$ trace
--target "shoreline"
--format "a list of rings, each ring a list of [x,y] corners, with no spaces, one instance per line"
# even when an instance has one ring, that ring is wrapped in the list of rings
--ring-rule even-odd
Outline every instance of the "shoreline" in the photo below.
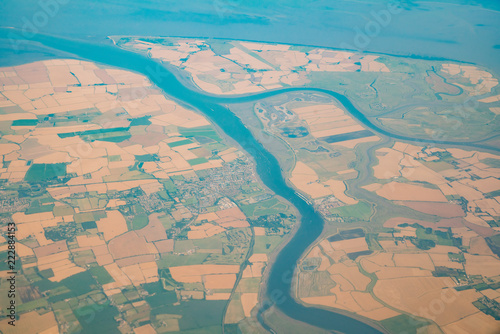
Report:
[[[217,37],[197,36],[154,36],[132,35],[111,35],[106,37],[111,40],[116,45],[112,37],[127,38],[146,38],[159,39],[163,38],[182,39],[200,39],[208,41],[212,40],[228,42],[233,41],[273,45],[286,45],[298,47],[305,47],[318,48],[327,50],[349,52],[362,55],[381,55],[399,58],[409,58],[418,60],[439,61],[447,61],[470,65],[474,65],[492,70],[491,68],[469,61],[458,60],[453,58],[429,56],[421,56],[414,54],[407,54],[407,55],[384,52],[361,50],[317,45],[313,44],[288,43],[280,42],[271,42],[248,39],[234,39]]]
[[[308,221],[303,221],[301,220],[300,224],[298,224],[294,225],[295,232],[289,234],[287,242],[285,242],[281,243],[276,252],[273,254],[272,261],[269,261],[268,264],[273,264],[273,265],[279,260],[279,256],[281,252],[286,247],[291,244],[289,242],[294,239],[294,238],[297,234],[298,231],[302,229],[306,229],[312,225],[309,224],[315,224],[314,218],[317,218],[313,215],[316,213],[314,209],[310,206],[305,206],[303,205],[305,204],[300,201],[294,200],[296,209],[300,212],[299,206],[298,208],[297,205],[298,203],[302,209],[306,210],[305,212],[312,216],[313,219],[312,219]],[[205,95],[198,92],[193,92],[191,93],[195,93],[200,96],[197,101],[194,97],[191,105],[192,107],[199,110],[198,107],[201,103],[205,103],[206,99],[208,102],[207,107],[212,106],[210,105],[215,106],[216,102],[214,101],[219,101],[219,103],[223,103],[229,99],[220,98],[216,99],[212,98],[212,99],[209,98],[207,99]],[[176,93],[178,94],[176,98],[176,100],[182,100],[183,94],[188,94],[190,93],[188,89],[186,88],[179,87],[180,90]],[[283,92],[283,90],[276,92],[271,92],[275,94],[260,94],[249,96],[251,100],[252,99],[257,99],[261,97],[262,96],[272,96]],[[208,119],[215,123],[217,122],[211,117],[214,117],[214,114],[209,112],[208,113],[204,113],[202,112]],[[268,282],[271,278],[273,272],[271,269],[268,271],[268,275],[266,275],[266,280],[263,282]],[[260,153],[265,155],[258,157],[261,159],[265,158],[269,158],[270,157],[262,153],[266,151],[264,150]],[[124,69],[131,70],[127,67],[122,65],[123,66],[117,65],[113,65],[111,66],[126,68]],[[149,62],[147,61],[152,62],[157,64],[159,63],[155,62],[151,59],[147,60],[149,61],[142,60],[146,64]],[[315,89],[309,89],[297,88],[299,89],[292,90],[290,91],[305,90],[313,90]],[[335,314],[343,315],[342,313],[329,311],[328,313]],[[134,58],[129,51],[123,51],[128,53],[131,59],[135,59]],[[311,310],[318,312],[318,310],[317,306],[316,308],[307,308]],[[146,75],[144,73],[139,71],[140,70],[132,70],[132,71],[140,73],[144,75]],[[163,89],[162,90],[166,95],[171,96],[170,94]],[[314,91],[318,91],[326,93],[329,91],[322,90],[316,90]],[[350,110],[345,105],[342,101],[340,101],[349,112]],[[124,53],[116,52],[116,54],[121,55],[126,55]],[[291,297],[290,293],[289,292],[287,296],[285,293],[285,297]],[[260,164],[256,163],[257,169],[257,171]],[[300,307],[299,309],[295,308],[295,311],[300,311]],[[225,112],[224,108],[219,110]],[[224,131],[226,135],[230,136],[228,133]],[[274,191],[275,192],[277,196],[282,196],[280,195]],[[350,106],[353,108],[356,108],[351,104]],[[285,179],[283,175],[282,176],[284,181],[286,180]],[[329,94],[330,95],[334,97],[335,97],[335,95]],[[349,101],[346,97],[345,101]],[[320,313],[325,314],[325,312],[319,312]],[[341,317],[337,317],[337,319],[341,319]],[[306,218],[301,215],[301,218]],[[101,61],[96,61],[102,63],[104,63]],[[214,110],[212,110],[212,112],[217,112]],[[285,262],[285,269],[287,265]],[[265,291],[269,293],[270,290]],[[353,319],[350,315],[349,318]],[[238,116],[234,115],[232,116],[236,117]],[[353,116],[357,119],[358,117]],[[271,159],[270,163],[273,162]],[[71,46],[68,47],[71,49]],[[143,58],[145,57],[140,56]],[[134,57],[137,58],[138,60],[138,57]],[[151,82],[155,83],[154,81]],[[233,140],[237,141],[236,139]],[[317,238],[316,236],[315,241]],[[295,271],[295,267],[294,270],[292,271]],[[285,313],[286,315],[286,312],[282,312]],[[228,112],[230,112],[229,109]],[[307,246],[310,247],[310,245]],[[271,268],[271,266],[268,267]],[[296,304],[298,304],[297,301]],[[93,58],[88,58],[91,59]],[[234,101],[234,96],[233,99]]]

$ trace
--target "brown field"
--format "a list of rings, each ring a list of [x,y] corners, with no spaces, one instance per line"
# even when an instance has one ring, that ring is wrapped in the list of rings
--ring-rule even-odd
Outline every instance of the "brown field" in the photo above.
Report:
[[[466,220],[463,220],[463,225],[465,226],[471,230],[477,235],[479,235],[483,237],[488,237],[497,234],[497,231],[493,229],[490,227],[480,226],[476,224],[470,222]]]
[[[435,189],[426,188],[419,186],[415,185],[396,182],[394,181],[383,185],[380,189],[376,191],[377,195],[381,196],[390,200],[417,201],[447,202],[446,198],[439,190]]]
[[[154,244],[156,247],[159,253],[163,253],[172,252],[174,248],[174,241],[173,239],[169,239],[167,240],[155,241]]]
[[[488,103],[492,103],[495,102],[500,101],[500,95],[494,95],[496,96],[492,96],[478,100],[478,102]]]
[[[459,205],[448,203],[424,202],[418,202],[404,201],[406,202],[401,202],[401,204],[421,212],[433,215],[436,215],[447,218],[456,217],[461,217],[465,216],[465,215],[462,209]]]
[[[150,253],[148,246],[144,237],[140,237],[135,231],[130,231],[119,236],[110,241],[108,244],[109,251],[112,255],[114,259],[118,259],[141,255],[145,255]]]
[[[330,278],[337,284],[341,291],[350,291],[354,290],[354,287],[352,283],[344,277],[338,274],[333,274],[329,276],[331,277]]]
[[[207,300],[229,300],[231,296],[231,293],[212,293],[214,294],[206,295],[205,298]]]
[[[433,253],[446,254],[450,252],[453,253],[459,253],[460,251],[461,250],[456,247],[452,246],[437,245],[426,252],[431,253]]]
[[[149,324],[147,324],[133,329],[135,334],[155,334],[157,333],[153,327]]]
[[[344,308],[339,304],[337,304],[337,298],[334,294],[330,296],[326,296],[310,297],[303,297],[300,299],[304,302],[308,304],[315,305],[320,305],[335,308]]]
[[[344,182],[344,181],[339,180],[331,179],[323,183],[327,186],[328,186],[335,197],[346,204],[350,205],[359,203],[357,202],[359,201],[346,195],[345,192],[347,188]]]
[[[234,206],[230,208],[217,211],[216,214],[220,219],[228,219],[228,218],[236,220],[246,220],[246,217],[244,213],[236,206]]]
[[[344,256],[345,258],[346,254],[343,250],[334,250],[332,247],[330,242],[326,239],[324,239],[324,240],[319,243],[321,244],[319,244],[325,253],[331,258],[338,263]]]
[[[105,245],[105,241],[99,238],[99,236],[92,236],[82,235],[76,237],[79,246],[82,247],[89,247],[96,246]]]
[[[406,267],[386,267],[375,273],[379,279],[393,279],[397,278],[416,277],[427,277],[432,276],[431,272],[427,270],[422,270],[418,268]]]
[[[363,138],[348,140],[346,141],[336,142],[335,145],[338,145],[346,147],[351,149],[362,143],[378,141],[380,138],[376,136],[370,136],[368,137]]]
[[[382,186],[382,184],[377,183],[373,183],[365,186],[362,186],[363,189],[373,192],[381,188]]]
[[[352,266],[348,266],[343,263],[335,263],[326,270],[331,274],[338,274],[342,276],[350,282],[354,286],[356,290],[361,290],[361,291],[365,290],[371,279],[361,273],[356,265]]]
[[[250,317],[252,309],[257,305],[258,301],[258,293],[242,293],[240,299],[241,297],[241,302],[243,309],[245,317]]]
[[[363,292],[355,291],[351,292],[351,294],[356,301],[362,308],[365,311],[369,311],[383,307],[383,305],[381,304],[373,298],[371,294]]]
[[[246,267],[243,273],[243,277],[245,278],[252,277],[261,277],[262,275],[263,268],[264,268],[266,264],[263,262],[256,262]]]
[[[359,315],[378,321],[384,320],[398,315],[401,314],[397,312],[390,309],[386,307],[381,307],[383,308],[379,308],[369,311],[364,311],[358,312]]]
[[[416,228],[409,226],[404,227],[398,226],[397,229],[400,232],[393,232],[393,235],[395,238],[400,237],[416,237]]]
[[[111,255],[111,254],[107,253],[109,254],[105,254],[96,256],[95,255],[97,263],[101,266],[104,266],[113,263],[114,260],[113,259]]]
[[[473,214],[469,212],[468,212],[465,218],[466,221],[472,224],[484,227],[485,228],[489,228],[489,224],[484,220],[482,218],[478,217]],[[476,205],[477,203],[479,201],[476,201]],[[487,210],[482,210],[485,211]]]
[[[37,262],[37,263],[39,267],[43,270],[55,265],[56,266],[58,266],[62,264],[67,265],[65,264],[70,264],[72,263],[68,260],[69,258],[70,252],[68,251],[64,251],[59,253],[46,256],[47,257],[39,258]]]
[[[492,256],[474,255],[469,254],[465,253],[464,255],[466,260],[465,266],[465,270],[468,275],[481,275],[485,277],[491,277],[495,276],[500,275],[500,260],[496,257]]]
[[[12,215],[12,218],[16,224],[19,224],[33,222],[49,221],[55,218],[52,212],[45,212],[27,215],[22,212],[17,212]]]
[[[21,258],[24,257],[33,256],[34,254],[33,250],[30,248],[18,242],[17,244],[16,242],[16,252]]]
[[[459,237],[462,238],[462,244],[467,247],[470,246],[470,240],[473,238],[478,236],[478,233],[469,229],[470,228],[464,227],[460,227],[452,228],[452,232],[455,237]]]
[[[61,240],[53,243],[49,245],[35,248],[33,250],[37,258],[41,259],[40,258],[51,255],[61,252],[67,251],[68,250],[67,245],[65,240]]]
[[[161,222],[161,221],[157,218],[163,214],[158,213],[154,213],[148,216],[149,221],[148,225],[140,230],[136,231],[137,235],[142,236],[146,239],[147,242],[152,242],[161,240],[168,239],[168,238]]]
[[[483,198],[484,197],[483,193],[480,192],[469,186],[463,184],[457,181],[454,181],[450,183],[451,187],[459,194],[465,198],[470,202],[474,202],[475,200],[479,200]]]
[[[420,268],[426,270],[434,270],[434,266],[428,254],[394,254],[393,258],[396,266],[401,267],[413,267]]]
[[[450,268],[460,269],[464,269],[461,263],[455,262],[450,260],[448,254],[446,253],[428,253],[431,258],[435,266],[442,266]]]
[[[236,280],[236,275],[234,274],[219,274],[217,275],[207,275],[203,276],[203,278],[205,289],[209,290],[214,289],[232,289]]]
[[[209,221],[214,221],[220,218],[219,217],[215,212],[211,212],[209,213],[205,213],[198,215],[197,219],[196,220],[198,221],[205,220],[205,219]]]
[[[222,274],[235,274],[239,272],[239,265],[188,265],[184,266],[170,267],[170,271],[172,276],[176,281],[181,282],[201,282],[201,276],[207,275]]]
[[[385,250],[391,252],[396,252],[412,250],[416,249],[415,245],[413,245],[410,241],[404,240],[406,241],[399,241],[397,245],[394,240],[380,240],[379,243],[382,247]]]
[[[24,314],[21,314],[19,319],[16,321],[15,326],[8,325],[8,321],[11,319],[5,319],[0,322],[0,326],[2,333],[7,334],[32,333],[38,333],[49,334],[58,333],[58,325],[55,318],[54,313],[50,311],[40,316],[36,311],[32,311]]]
[[[104,267],[112,277],[115,281],[111,283],[109,283],[103,286],[104,290],[110,290],[129,285],[131,285],[131,282],[125,273],[118,267],[116,263],[111,263],[113,264],[105,265]]]
[[[76,274],[77,274],[82,272],[86,270],[82,268],[77,266],[73,263],[69,263],[71,264],[61,265],[58,267],[51,267],[54,273],[54,276],[49,278],[49,280],[55,282],[59,282],[64,279]]]
[[[380,266],[395,266],[395,264],[393,260],[393,253],[387,253],[383,252],[383,253],[374,254],[374,255],[366,257],[361,261],[369,261],[374,263]]]
[[[382,148],[377,150],[377,158],[379,163],[373,167],[374,176],[379,179],[389,179],[389,178],[401,176],[401,167],[399,163],[404,157],[404,153],[388,148]]]
[[[158,276],[158,268],[156,263],[153,258],[153,261],[150,262],[140,263],[139,266],[146,280],[146,283],[149,283],[158,281],[159,277]]]
[[[116,210],[111,210],[106,212],[107,217],[96,221],[97,227],[99,231],[103,233],[105,241],[108,241],[119,235],[120,235],[128,231],[126,220],[120,212]]]
[[[487,177],[489,178],[484,178],[472,181],[473,180],[466,180],[467,184],[475,188],[479,191],[483,193],[487,193],[495,191],[500,189],[500,180],[496,178],[492,177]]]
[[[253,227],[255,235],[256,236],[264,236],[266,235],[265,228],[263,227]]]
[[[151,254],[146,254],[148,255],[141,255],[119,259],[115,260],[115,263],[120,267],[124,267],[133,265],[137,264],[141,264],[153,261],[155,260],[155,256]]]
[[[367,260],[368,259],[364,258],[360,260],[360,264],[364,270],[368,272],[369,273],[375,273],[375,272],[383,270],[383,267],[379,265]]]
[[[474,237],[476,238],[471,238],[470,243],[470,248],[468,251],[469,254],[478,255],[490,255],[494,256],[494,253],[493,253],[483,237]]]
[[[342,250],[347,253],[357,252],[364,251],[368,250],[368,246],[364,237],[359,237],[361,238],[357,238],[332,242],[330,243],[333,249],[336,250]]]
[[[46,239],[44,229],[40,222],[33,222],[27,223],[17,225],[17,230],[16,237],[20,240],[24,239],[30,236],[34,236],[40,246],[48,245],[53,242],[50,240]]]
[[[478,311],[471,303],[477,299],[482,295],[474,290],[466,290],[458,292],[452,288],[455,284],[450,278],[424,277],[408,277],[399,279],[379,280],[376,284],[373,291],[375,295],[388,304],[396,308],[410,313],[416,315],[421,315],[422,310],[428,310],[439,305],[440,312],[433,312],[434,320],[438,325],[442,326],[460,319]]]
[[[352,296],[350,292],[345,292],[341,291],[337,286],[330,291],[335,294],[332,296],[310,297],[302,298],[303,301],[310,300],[306,302],[313,304],[317,304],[342,309],[357,313],[357,312],[362,311],[361,307]]]
[[[480,328],[480,332],[484,334],[495,334],[499,333],[500,329],[500,322],[495,320],[494,318],[481,312],[475,312],[477,313],[468,316],[455,322],[442,327],[442,329],[446,334],[465,333],[476,333]]]
[[[263,253],[255,253],[249,258],[249,262],[253,263],[258,262],[267,262],[268,259],[267,254]]]
[[[497,290],[487,289],[485,290],[481,290],[481,293],[485,296],[491,299],[496,299],[500,297],[500,292]]]
[[[332,192],[330,188],[319,182],[319,178],[314,170],[302,162],[298,161],[292,173],[292,175],[289,179],[299,190],[314,198],[312,199],[326,196],[332,194]]]
[[[205,224],[197,226],[191,226],[191,231],[188,231],[188,239],[202,239],[207,238],[220,233],[224,232],[225,230],[224,228],[210,223],[205,223]]]
[[[142,271],[139,265],[138,264],[134,264],[134,265],[123,267],[121,269],[124,274],[130,279],[133,285],[138,286],[142,284],[146,283],[146,281]]]

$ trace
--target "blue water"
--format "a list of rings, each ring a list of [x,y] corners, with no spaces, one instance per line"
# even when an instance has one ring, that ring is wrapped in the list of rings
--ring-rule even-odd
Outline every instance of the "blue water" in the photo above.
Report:
[[[358,31],[365,33],[372,23],[376,21],[374,14],[387,10],[388,0],[367,0],[363,1],[343,0],[206,0],[172,1],[154,0],[140,1],[134,0],[112,1],[89,0],[85,1],[53,0],[1,0],[0,5],[0,26],[26,28],[27,33],[32,30],[69,37],[88,38],[102,38],[113,35],[174,36],[222,38],[276,42],[342,48],[352,47],[362,51],[431,58],[443,58],[483,65],[500,75],[500,0],[480,0],[400,1],[403,10],[390,16],[390,22],[374,33],[366,45],[354,45]],[[48,9],[41,3],[56,3],[65,3]]]

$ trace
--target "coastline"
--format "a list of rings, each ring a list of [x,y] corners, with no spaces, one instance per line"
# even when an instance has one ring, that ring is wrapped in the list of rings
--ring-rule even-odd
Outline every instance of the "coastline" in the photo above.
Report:
[[[269,268],[271,268],[271,264],[274,264],[279,260],[278,257],[283,249],[288,245],[290,241],[294,239],[298,232],[301,228],[305,228],[308,226],[302,225],[305,223],[301,222],[300,224],[296,224],[294,227],[295,231],[289,235],[289,239],[282,243],[277,249],[279,248],[279,251],[277,251],[273,255],[272,261],[273,262],[269,261]],[[266,280],[265,282],[267,282],[271,279],[272,271],[273,270],[269,270],[267,273]],[[263,95],[256,94],[258,95],[253,95],[249,97],[253,99],[258,99],[258,98]],[[308,89],[299,88],[294,90],[313,90],[315,89]],[[274,92],[272,93],[279,94],[283,92],[283,90],[282,90],[280,91]],[[227,101],[226,99],[222,98],[221,98],[217,100]],[[330,312],[328,313],[334,313],[341,314],[343,313],[337,312]],[[208,99],[209,103],[210,102],[216,99]],[[274,94],[268,94],[265,96],[271,96]],[[316,90],[317,91],[321,91],[325,92],[327,91],[321,90]],[[231,97],[231,99],[235,99],[235,97]],[[210,116],[207,117],[212,120]],[[198,109],[195,105],[194,108]],[[139,73],[143,74],[145,73],[140,72]],[[257,169],[258,167],[259,163],[258,165],[257,163]],[[283,177],[284,179],[284,175],[282,175]],[[297,208],[297,210],[301,210],[299,209]],[[168,94],[168,92],[165,93]],[[353,108],[355,108],[354,105]],[[215,120],[214,123],[216,123]],[[313,211],[315,211],[314,208]]]

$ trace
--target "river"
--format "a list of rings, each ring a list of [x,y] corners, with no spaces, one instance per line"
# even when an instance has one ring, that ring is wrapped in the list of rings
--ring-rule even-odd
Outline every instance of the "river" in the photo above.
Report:
[[[348,112],[370,129],[383,135],[402,140],[422,142],[429,142],[428,140],[393,134],[372,124],[345,96],[328,90],[291,88],[237,97],[219,97],[192,90],[184,86],[172,73],[152,59],[108,45],[96,44],[74,40],[57,38],[39,34],[33,39],[48,47],[66,52],[87,60],[114,66],[144,74],[170,97],[183,103],[190,105],[201,112],[220,127],[226,134],[236,140],[255,160],[257,172],[265,185],[278,195],[290,201],[297,209],[301,216],[300,226],[294,235],[278,254],[271,268],[267,283],[267,295],[281,311],[290,317],[327,330],[332,330],[348,333],[382,333],[377,327],[349,316],[320,308],[308,307],[296,302],[291,293],[291,278],[297,263],[302,254],[317,238],[322,233],[324,222],[322,217],[287,184],[284,178],[277,159],[266,150],[252,135],[238,117],[227,108],[224,104],[252,101],[282,93],[305,90],[321,92],[335,98],[345,107]],[[434,141],[435,143],[473,146],[469,143],[439,141]],[[499,151],[499,149],[476,143],[475,147]],[[5,29],[0,29],[0,38],[10,31]]]

